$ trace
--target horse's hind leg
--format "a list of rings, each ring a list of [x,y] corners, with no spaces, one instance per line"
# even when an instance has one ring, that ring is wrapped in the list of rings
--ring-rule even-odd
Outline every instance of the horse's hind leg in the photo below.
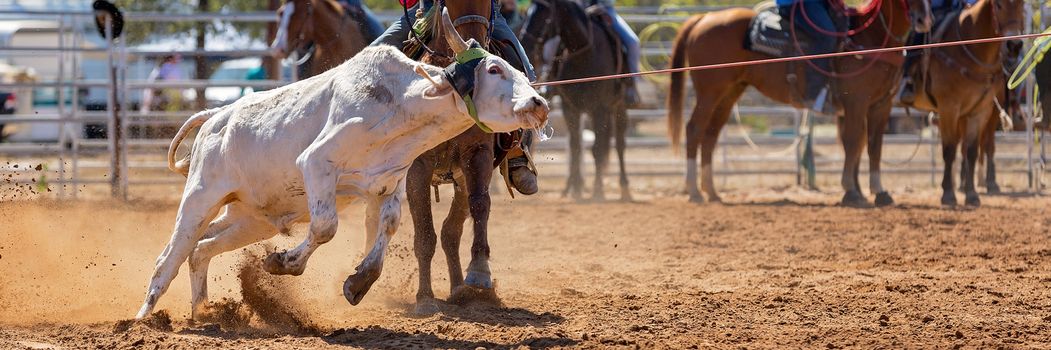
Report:
[[[431,281],[432,260],[436,250],[437,239],[433,223],[433,217],[431,207],[430,182],[433,171],[433,162],[429,159],[429,155],[424,155],[417,159],[410,167],[406,180],[406,189],[407,199],[414,226],[414,253],[418,263],[419,273],[419,280],[416,298],[416,313],[432,314],[438,310],[433,302],[434,296]]]
[[[690,119],[687,123],[685,131],[686,151],[686,188],[690,201],[696,203],[700,203],[705,201],[698,188],[697,181],[697,154],[700,149],[703,132],[712,117],[713,111],[717,102],[715,95],[707,94],[699,91],[696,93],[697,99],[697,103],[694,107]],[[708,170],[710,173],[710,160]]]
[[[609,161],[609,157],[611,142],[611,132],[613,116],[610,109],[603,106],[598,108],[594,108],[589,112],[589,116],[592,121],[595,137],[594,143],[592,147],[592,153],[595,165],[594,184],[592,189],[593,193],[593,200],[600,201],[605,199],[603,178],[605,174]]]
[[[869,175],[870,189],[871,193],[875,195],[875,202],[876,206],[888,206],[894,203],[893,199],[890,195],[882,186],[880,173],[881,163],[882,147],[885,130],[889,121],[889,117],[892,105],[890,98],[881,101],[872,107],[868,113],[868,143],[867,148],[869,159]]]
[[[581,171],[582,134],[581,119],[581,111],[573,107],[570,101],[564,100],[563,102],[564,120],[567,126],[567,131],[569,138],[569,173],[565,190],[562,192],[562,196],[570,195],[574,200],[580,200],[583,187],[583,179]]]
[[[975,171],[977,160],[981,128],[984,118],[972,114],[962,121],[966,124],[963,139],[963,149],[965,153],[966,161],[962,169],[963,183],[965,198],[965,205],[969,207],[976,207],[980,206],[980,201],[975,184]]]
[[[210,316],[207,301],[207,285],[208,269],[211,258],[219,254],[241,248],[250,244],[262,241],[270,238],[277,234],[277,229],[269,222],[258,216],[247,207],[238,202],[227,205],[226,213],[208,227],[190,256],[188,262],[191,278],[192,302],[192,309],[191,320],[205,320]]]
[[[979,156],[984,158],[986,166],[986,175],[984,181],[988,194],[999,194],[1001,190],[997,183],[994,157],[996,148],[995,139],[995,135],[999,120],[999,113],[995,112],[983,129],[981,145],[981,152]]]
[[[852,96],[850,100],[844,101],[845,115],[840,119],[839,126],[840,137],[844,150],[844,163],[841,181],[842,187],[845,193],[841,201],[841,205],[852,207],[863,207],[869,204],[861,192],[858,177],[861,158],[867,139],[866,127],[867,121],[868,105],[865,100],[868,96]]]
[[[957,205],[957,200],[954,190],[952,173],[958,145],[960,132],[957,130],[958,114],[942,113],[939,117],[939,130],[941,135],[943,164],[944,164],[942,185],[943,193],[941,200],[941,205],[952,207]]]
[[[732,110],[735,99],[723,98],[718,104],[714,110],[706,126],[698,132],[701,134],[701,189],[705,194],[709,202],[720,202],[721,200],[715,188],[713,166],[712,167],[714,151],[717,145],[720,134],[728,119]]]
[[[618,157],[618,162],[620,175],[619,182],[621,193],[621,201],[631,202],[632,198],[626,168],[625,156],[626,146],[626,137],[629,121],[629,117],[625,108],[618,108],[614,117],[614,128],[616,140],[616,149]]]

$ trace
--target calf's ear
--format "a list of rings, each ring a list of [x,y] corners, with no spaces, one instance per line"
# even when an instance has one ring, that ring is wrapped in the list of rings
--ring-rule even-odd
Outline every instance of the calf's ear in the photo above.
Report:
[[[415,68],[415,72],[430,82],[434,86],[425,92],[425,97],[437,98],[444,97],[455,91],[447,80],[440,76],[432,76],[424,69],[422,65],[417,65]]]

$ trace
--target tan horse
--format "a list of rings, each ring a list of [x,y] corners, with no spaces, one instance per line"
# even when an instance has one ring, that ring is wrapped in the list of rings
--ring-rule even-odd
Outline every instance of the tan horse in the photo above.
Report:
[[[915,105],[919,108],[937,111],[939,118],[938,125],[942,140],[942,154],[945,165],[942,184],[943,192],[941,204],[954,207],[957,203],[952,175],[952,170],[958,147],[963,149],[965,156],[961,173],[962,189],[965,193],[965,206],[976,207],[980,205],[980,199],[975,187],[975,168],[981,143],[988,149],[992,144],[992,134],[999,120],[993,97],[998,97],[1003,102],[1004,73],[1002,67],[1004,51],[1002,42],[945,47],[932,49],[929,53],[929,71],[918,86]],[[1023,31],[1024,17],[1024,0],[979,0],[976,4],[965,10],[938,31],[944,33],[940,41],[953,41],[1015,35]]]
[[[278,9],[279,25],[278,30],[271,47],[274,56],[280,59],[286,58],[293,52],[306,50],[309,44],[313,43],[312,51],[308,53],[311,62],[306,76],[313,76],[339,65],[369,45],[374,38],[367,38],[361,31],[360,19],[355,16],[336,0],[288,0]]]
[[[847,56],[834,59],[833,65],[839,74],[849,74],[863,70],[859,75],[847,78],[831,78],[835,98],[842,107],[839,130],[846,156],[841,183],[845,193],[841,203],[851,206],[865,206],[869,204],[862,194],[857,178],[861,155],[867,140],[870,162],[870,189],[876,196],[876,205],[889,205],[894,201],[882,187],[880,180],[880,163],[882,139],[901,74],[901,60],[892,54],[862,57]],[[690,73],[697,99],[692,115],[686,127],[686,186],[692,202],[704,201],[697,187],[697,153],[700,146],[702,188],[710,201],[719,201],[713,180],[712,155],[721,130],[727,121],[733,106],[749,85],[775,100],[802,109],[800,92],[805,91],[805,79],[797,79],[795,83],[788,83],[788,76],[804,77],[805,62],[745,66],[714,70],[694,71]],[[745,8],[737,8],[693,16],[686,21],[677,36],[672,57],[673,67],[691,66],[768,59],[773,57],[745,49],[744,40],[756,11]],[[875,0],[883,4],[871,3],[852,22],[874,24],[850,37],[851,49],[903,46],[910,30],[927,31],[931,24],[929,4],[927,0]],[[673,147],[678,147],[682,127],[683,73],[673,73],[668,103],[670,135]],[[870,23],[871,16],[879,16]],[[874,56],[879,61],[871,62]]]

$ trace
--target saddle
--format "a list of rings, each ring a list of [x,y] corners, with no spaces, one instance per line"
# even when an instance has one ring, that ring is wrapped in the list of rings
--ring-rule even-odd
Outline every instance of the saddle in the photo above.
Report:
[[[805,31],[796,30],[794,40],[791,28],[792,24],[789,15],[780,13],[780,8],[771,1],[763,1],[755,6],[756,15],[750,24],[748,33],[745,39],[745,49],[777,57],[786,57],[797,56],[800,50],[807,53],[811,48],[811,37]]]
[[[909,106],[923,110],[934,110],[937,105],[935,98],[929,94],[929,89],[931,80],[929,74],[930,60],[933,52],[941,52],[926,49],[919,52],[919,57],[914,57],[910,59],[920,59],[919,65],[913,65],[910,72],[907,72],[914,82],[914,89],[915,101]],[[933,26],[934,30],[927,34],[923,34],[928,42],[939,42],[943,41],[948,30],[952,23],[957,20],[962,10],[958,9],[937,17]]]
[[[606,7],[598,4],[594,4],[585,8],[585,13],[590,21],[594,24],[599,26],[606,35],[608,39],[619,54],[617,58],[617,72],[626,73],[626,65],[628,52],[626,47],[621,41],[620,37],[616,32],[613,26],[616,20],[606,9]]]

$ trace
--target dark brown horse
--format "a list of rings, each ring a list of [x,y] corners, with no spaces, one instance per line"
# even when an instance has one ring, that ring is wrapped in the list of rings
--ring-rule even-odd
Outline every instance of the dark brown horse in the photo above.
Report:
[[[310,57],[300,57],[301,64],[310,59],[306,77],[313,76],[332,68],[351,58],[376,39],[361,29],[365,19],[359,18],[362,14],[351,11],[336,0],[288,0],[278,9],[279,27],[271,47],[274,56],[280,59],[288,57],[292,52],[304,52]]]
[[[431,187],[435,188],[436,196],[438,184],[453,183],[453,193],[450,211],[441,228],[441,241],[449,271],[450,291],[455,292],[465,285],[484,290],[492,290],[492,279],[489,264],[490,251],[487,234],[491,200],[489,187],[498,159],[506,158],[506,150],[513,141],[498,142],[496,137],[475,127],[421,155],[411,166],[407,179],[407,197],[415,229],[414,249],[419,265],[419,283],[416,312],[431,313],[437,310],[431,283],[431,263],[436,250],[437,240],[431,206]],[[488,18],[491,14],[491,0],[475,1],[449,1],[445,4],[449,17],[457,19],[456,31],[465,39],[473,39],[485,47],[490,45]],[[452,64],[453,51],[449,44],[456,41],[435,36],[427,45],[435,54],[424,54],[423,61],[440,66]],[[460,262],[459,251],[464,223],[469,215],[473,219],[474,239],[471,248],[471,259],[466,270],[466,279]],[[452,22],[441,24],[440,11],[434,11],[429,23],[453,28]],[[446,33],[435,28],[434,33]],[[437,0],[434,7],[442,6]]]
[[[862,194],[858,179],[861,154],[867,143],[869,159],[870,189],[876,196],[876,205],[890,205],[893,200],[880,183],[880,163],[883,134],[888,122],[893,97],[901,77],[901,60],[897,55],[885,54],[863,57],[846,56],[833,59],[834,71],[851,77],[831,79],[835,99],[841,107],[839,133],[845,152],[842,185],[845,192],[842,203],[849,206],[865,206],[869,204]],[[721,130],[727,121],[733,106],[748,86],[752,86],[765,95],[777,101],[802,108],[800,92],[805,90],[805,79],[797,79],[793,84],[787,77],[804,77],[805,62],[756,65],[714,70],[694,71],[690,73],[697,99],[692,115],[686,127],[686,185],[691,201],[704,201],[697,187],[697,152],[700,147],[702,188],[710,201],[719,201],[713,180],[712,155]],[[745,48],[744,39],[756,12],[745,7],[692,16],[686,21],[677,36],[672,57],[673,67],[679,67],[767,59],[772,57]],[[851,49],[903,46],[910,30],[927,31],[931,23],[929,4],[927,0],[875,0],[852,19],[851,23],[867,23],[876,16],[872,25],[850,37]],[[682,127],[683,73],[673,73],[668,103],[669,117],[669,133],[674,147],[678,147]]]
[[[980,144],[985,144],[985,153],[992,155],[992,137],[999,120],[999,109],[995,106],[994,99],[1004,101],[1003,87],[1005,76],[1003,70],[1004,52],[1002,43],[993,43],[953,46],[931,49],[928,54],[929,66],[928,73],[920,77],[915,105],[919,108],[937,111],[939,119],[938,124],[941,135],[944,166],[942,205],[955,206],[957,201],[953,184],[952,170],[957,150],[962,148],[965,156],[961,173],[962,189],[965,193],[965,206],[976,207],[980,205],[980,199],[975,187],[975,172]],[[995,37],[1021,33],[1024,22],[1024,0],[979,0],[976,4],[964,10],[938,29],[936,35],[943,34],[939,41],[954,41]]]
[[[615,138],[617,155],[619,160],[621,200],[627,201],[632,200],[624,160],[628,119],[624,98],[624,82],[607,80],[554,87],[561,98],[570,146],[569,176],[563,195],[569,194],[579,200],[585,183],[581,173],[582,131],[582,116],[585,112],[590,119],[595,136],[592,152],[595,163],[595,175],[592,191],[593,199],[604,200],[603,179],[609,160],[611,138]],[[558,80],[600,76],[621,73],[618,64],[619,51],[614,34],[605,30],[602,25],[590,18],[578,4],[569,0],[534,0],[522,30],[522,42],[532,61],[540,62],[543,44],[555,36],[560,37],[559,55],[552,64],[557,66],[557,75],[551,78]]]

